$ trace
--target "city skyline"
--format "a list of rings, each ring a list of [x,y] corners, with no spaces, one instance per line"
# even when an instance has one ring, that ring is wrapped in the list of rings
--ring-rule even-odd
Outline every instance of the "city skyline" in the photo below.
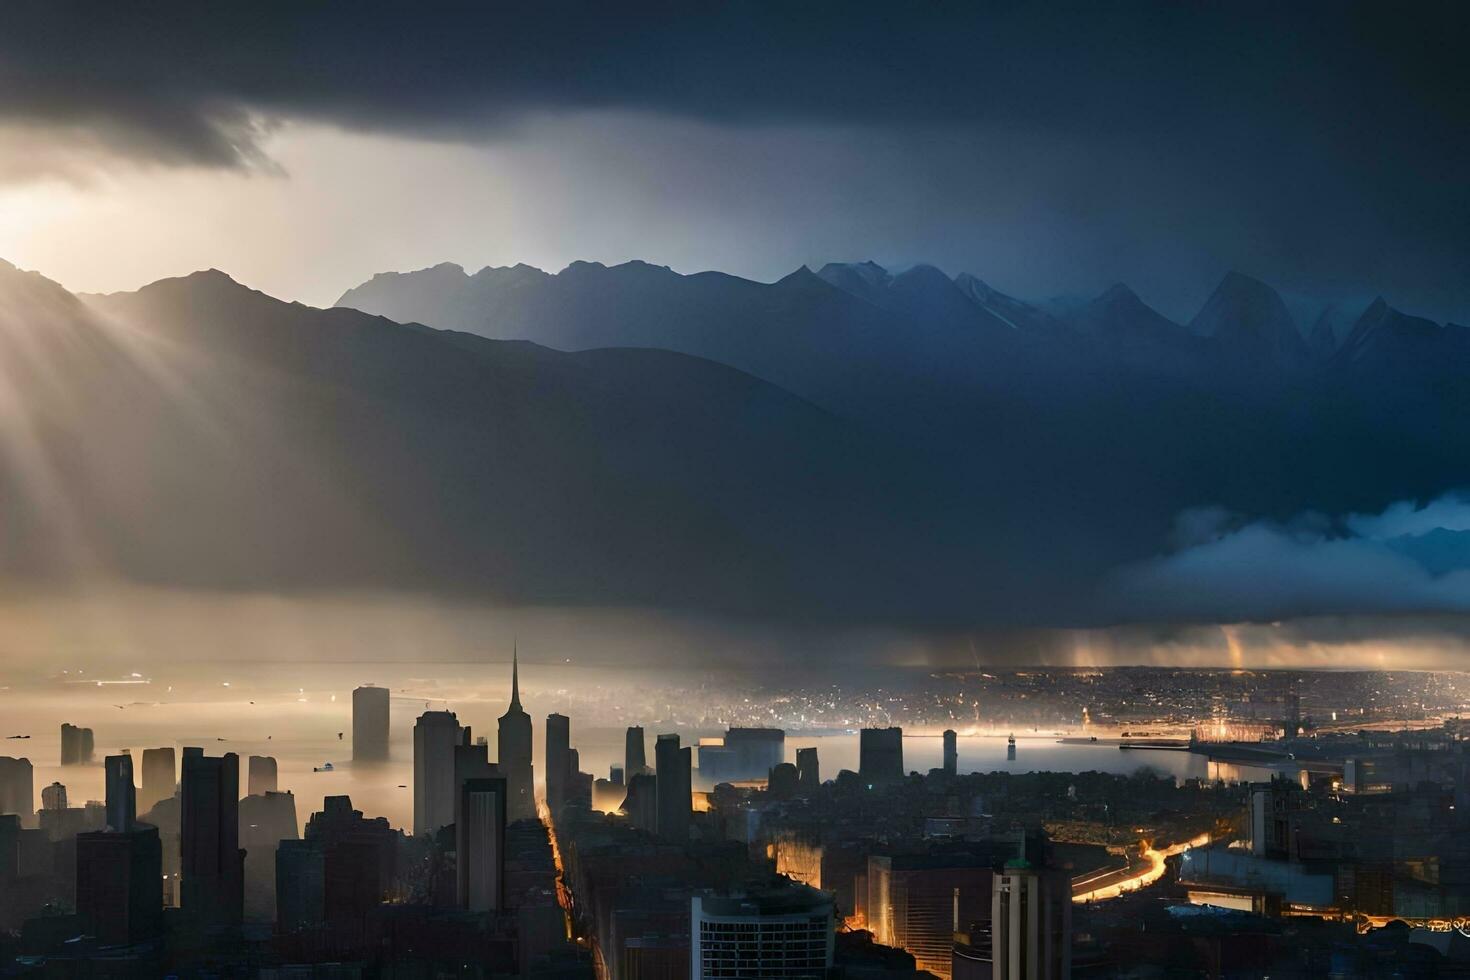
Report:
[[[547,715],[546,750],[565,770],[545,789],[539,816],[510,819],[506,762],[514,769],[518,735],[491,745],[445,711],[408,712],[416,737],[382,758],[361,759],[358,732],[375,752],[383,715],[375,698],[343,698],[355,723],[341,772],[391,780],[411,761],[412,783],[448,781],[444,814],[399,825],[354,805],[361,783],[321,785],[321,810],[291,759],[293,738],[249,760],[226,745],[217,756],[183,742],[177,794],[143,808],[129,750],[104,758],[105,802],[87,801],[53,781],[31,812],[28,793],[53,770],[72,780],[96,765],[91,727],[60,724],[60,767],[0,766],[0,881],[24,881],[37,898],[74,903],[84,945],[43,958],[86,958],[99,941],[143,975],[158,963],[191,964],[193,944],[268,927],[275,945],[233,954],[254,961],[298,956],[307,935],[375,963],[416,961],[426,955],[406,936],[426,927],[463,939],[487,929],[507,945],[463,954],[484,965],[507,955],[535,977],[526,955],[565,957],[555,920],[593,956],[596,973],[618,978],[636,956],[673,957],[714,978],[739,951],[731,932],[755,931],[777,976],[815,976],[877,956],[916,979],[965,980],[978,963],[1015,977],[1067,977],[1076,964],[1103,971],[1141,961],[1182,964],[1195,955],[1173,945],[1162,919],[1147,927],[1166,939],[1138,952],[1121,924],[1159,901],[1251,931],[1280,904],[1325,924],[1350,914],[1362,934],[1406,920],[1432,932],[1449,920],[1445,905],[1422,906],[1413,881],[1395,873],[1392,883],[1333,897],[1332,879],[1343,867],[1374,875],[1372,858],[1307,852],[1380,820],[1385,807],[1408,822],[1453,818],[1470,683],[1463,675],[1218,671],[1170,672],[1175,694],[1128,707],[1139,691],[1164,691],[1159,670],[1137,669],[931,675],[1011,725],[1004,770],[981,737],[923,724],[934,695],[916,692],[900,719],[923,733],[910,738],[900,726],[866,723],[848,757],[830,735],[771,727],[733,725],[690,748],[656,722],[652,771],[636,763],[645,729],[637,724],[601,751],[610,779],[584,771],[586,736],[568,715]],[[633,942],[604,918],[608,883],[641,899],[613,914],[662,924],[659,943]],[[1050,732],[1022,723],[1002,706],[1076,699],[1081,718]],[[637,867],[604,861],[633,852],[664,865],[684,898],[644,888]],[[37,854],[75,839],[75,890],[37,870]],[[1441,860],[1459,861],[1458,849],[1416,829],[1392,846],[1436,848]],[[499,693],[522,715],[518,649]],[[1310,929],[1309,948],[1342,943],[1352,924]],[[363,938],[386,923],[410,931],[369,953]],[[143,752],[142,786],[175,778],[156,771],[159,748]],[[1176,758],[1208,759],[1208,778],[1177,768]],[[1444,884],[1431,902],[1459,902],[1457,885]],[[447,718],[446,739],[417,735]],[[1131,807],[1122,826],[1102,813]],[[1254,956],[1287,955],[1268,942]],[[1440,783],[1406,784],[1433,771]],[[1085,770],[1067,752],[1092,758]],[[564,704],[565,689],[543,703]]]

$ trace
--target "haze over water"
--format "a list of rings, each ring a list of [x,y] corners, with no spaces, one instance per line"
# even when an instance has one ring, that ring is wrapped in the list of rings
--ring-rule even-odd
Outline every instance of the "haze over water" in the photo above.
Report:
[[[497,753],[496,719],[506,709],[509,663],[354,664],[332,663],[183,665],[153,679],[70,671],[45,682],[0,688],[1,754],[31,759],[37,787],[63,782],[72,806],[104,797],[101,757],[127,749],[137,757],[145,747],[200,746],[208,756],[234,752],[242,759],[241,795],[248,755],[270,755],[278,761],[278,788],[295,794],[298,821],[303,825],[326,796],[347,794],[364,813],[386,816],[394,826],[412,829],[413,723],[424,710],[451,710]],[[523,662],[522,701],[534,720],[534,759],[539,787],[544,769],[544,718],[550,712],[569,714],[582,769],[606,779],[610,765],[623,763],[625,725],[643,724],[650,754],[655,735],[675,731],[688,745],[723,733],[724,725],[674,720],[675,711],[640,711],[632,706],[636,698],[658,697],[658,686],[699,680],[667,672]],[[1063,744],[1061,728],[1017,732],[1017,760],[1007,761],[1005,733],[960,734],[960,772],[1100,771],[1129,774],[1143,767],[1178,778],[1262,778],[1266,771],[1212,763],[1197,754],[1172,751],[1119,751],[1115,744]],[[351,690],[368,683],[391,688],[390,761],[380,764],[352,763]],[[816,746],[824,779],[859,767],[856,731],[787,729],[786,760],[794,762],[797,748]],[[59,766],[59,727],[62,721],[94,729],[97,765]],[[904,743],[905,769],[923,772],[941,765],[939,730],[909,728]],[[331,762],[332,772],[313,771]]]

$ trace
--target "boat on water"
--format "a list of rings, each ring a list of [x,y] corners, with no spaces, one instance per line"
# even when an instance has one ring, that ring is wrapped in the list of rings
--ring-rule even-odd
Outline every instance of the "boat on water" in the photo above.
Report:
[[[314,767],[312,772],[330,772],[334,771],[334,765],[330,762],[325,762],[322,766]]]

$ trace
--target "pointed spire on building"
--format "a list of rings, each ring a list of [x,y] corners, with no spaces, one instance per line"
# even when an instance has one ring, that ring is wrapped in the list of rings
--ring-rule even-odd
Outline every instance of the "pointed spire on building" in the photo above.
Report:
[[[522,711],[519,697],[518,676],[518,640],[513,638],[513,660],[512,689],[510,705],[510,711]]]

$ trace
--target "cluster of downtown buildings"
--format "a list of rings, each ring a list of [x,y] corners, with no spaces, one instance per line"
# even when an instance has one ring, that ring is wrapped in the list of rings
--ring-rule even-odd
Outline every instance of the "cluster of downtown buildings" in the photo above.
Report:
[[[863,729],[857,769],[824,779],[815,747],[788,754],[782,729],[745,727],[686,746],[678,735],[628,727],[623,758],[602,777],[584,771],[568,716],[546,717],[540,799],[533,764],[534,722],[522,707],[515,666],[509,707],[497,722],[496,754],[450,711],[425,710],[413,724],[412,833],[357,810],[348,796],[326,796],[300,832],[295,796],[278,788],[275,758],[260,756],[240,757],[167,747],[104,756],[105,802],[74,805],[60,781],[41,788],[36,808],[33,766],[25,759],[0,758],[0,976],[598,977],[613,980],[808,978],[979,980],[1121,975],[1135,969],[1228,963],[1283,975],[1389,954],[1396,962],[1427,954],[1389,924],[1440,937],[1444,961],[1470,911],[1470,752],[1458,723],[1431,732],[1338,734],[1288,740],[1301,778],[1240,785],[1139,773],[961,773],[956,733],[945,732],[940,766],[924,774],[907,771],[900,728]],[[389,759],[389,691],[367,686],[353,692],[352,764],[370,768]],[[63,766],[96,765],[93,732],[65,724],[60,744]]]
[[[520,704],[518,668],[513,667],[511,703],[498,722],[497,758],[451,711],[424,711],[413,728],[413,834],[356,810],[348,796],[327,796],[299,834],[295,797],[278,789],[275,758],[250,755],[242,798],[240,758],[232,752],[210,757],[199,747],[149,749],[105,757],[105,802],[72,805],[61,782],[43,788],[37,809],[29,760],[0,758],[0,929],[11,937],[0,950],[1,975],[493,976],[649,978],[654,977],[910,978],[924,976],[913,955],[846,928],[853,914],[829,892],[776,872],[774,855],[748,838],[754,822],[696,804],[695,767],[703,780],[791,799],[821,789],[816,749],[802,749],[796,765],[786,763],[783,731],[732,728],[724,739],[683,746],[675,733],[648,738],[640,727],[627,729],[625,760],[601,779],[582,771],[567,716],[546,718],[544,799],[538,802],[532,758],[533,721]],[[1016,853],[992,889],[1017,950],[1008,977],[1066,976],[1068,893],[1037,891],[1045,877]],[[353,693],[353,765],[369,766],[388,758],[389,691],[365,686]],[[864,731],[860,774],[844,773],[871,787],[893,787],[904,779],[901,730]],[[92,731],[66,724],[62,736],[62,765],[95,765]],[[1054,915],[1052,931],[1038,930],[1043,908]],[[945,763],[953,774],[955,759],[951,732]]]

